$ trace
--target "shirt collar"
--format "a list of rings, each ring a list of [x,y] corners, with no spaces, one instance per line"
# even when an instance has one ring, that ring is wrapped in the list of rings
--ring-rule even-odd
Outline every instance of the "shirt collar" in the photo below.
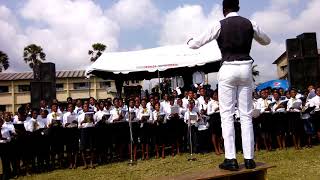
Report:
[[[238,16],[240,15],[236,12],[229,12],[231,13],[227,14],[226,18],[237,16]]]

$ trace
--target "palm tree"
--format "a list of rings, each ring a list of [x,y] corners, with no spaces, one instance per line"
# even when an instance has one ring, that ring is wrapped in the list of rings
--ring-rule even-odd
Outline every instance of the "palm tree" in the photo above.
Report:
[[[8,54],[3,53],[5,52],[0,51],[0,72],[2,72],[2,70],[7,70],[9,67],[9,59],[7,55]]]
[[[24,51],[23,56],[25,63],[26,63],[31,67],[29,68],[33,69],[34,75],[34,79],[39,80],[40,78],[40,64],[44,61],[46,60],[46,55],[43,51],[42,47],[35,44],[31,44],[24,48]]]
[[[257,69],[258,65],[253,65],[252,70],[253,80],[255,83],[256,80],[254,79],[260,75],[260,73]]]
[[[105,50],[106,50],[107,46],[101,43],[96,43],[92,45],[92,50],[90,50],[88,51],[88,55],[92,56],[90,58],[91,63],[92,62],[95,62],[102,54]]]

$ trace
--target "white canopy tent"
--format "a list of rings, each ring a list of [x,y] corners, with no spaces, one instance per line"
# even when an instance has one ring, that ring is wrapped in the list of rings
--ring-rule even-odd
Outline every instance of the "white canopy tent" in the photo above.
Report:
[[[219,68],[221,58],[221,54],[216,41],[214,41],[196,50],[191,49],[186,45],[178,45],[166,46],[149,49],[125,52],[113,52],[103,53],[99,59],[86,69],[86,75],[93,74],[106,79],[117,79],[121,76],[121,79],[135,79],[139,80],[157,78],[159,74],[163,77],[183,76],[186,73],[193,71],[200,70],[206,73],[213,72],[217,72]]]

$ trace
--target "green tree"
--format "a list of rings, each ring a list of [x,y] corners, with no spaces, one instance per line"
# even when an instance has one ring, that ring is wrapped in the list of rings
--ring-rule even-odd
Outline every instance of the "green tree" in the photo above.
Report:
[[[96,43],[92,45],[92,50],[90,50],[88,51],[88,55],[92,56],[90,58],[91,63],[92,62],[95,62],[102,54],[105,50],[106,50],[107,46],[101,43]]]
[[[260,74],[260,73],[257,69],[258,65],[253,65],[252,70],[253,79],[254,83],[256,80],[255,80]]]
[[[0,51],[0,72],[2,72],[2,70],[7,70],[9,67],[9,59],[7,55],[8,54],[3,53],[5,52]]]
[[[24,48],[23,56],[25,63],[27,63],[32,70],[33,68],[34,75],[34,79],[40,80],[40,64],[44,61],[46,60],[46,55],[43,51],[42,47],[35,44],[30,44]]]

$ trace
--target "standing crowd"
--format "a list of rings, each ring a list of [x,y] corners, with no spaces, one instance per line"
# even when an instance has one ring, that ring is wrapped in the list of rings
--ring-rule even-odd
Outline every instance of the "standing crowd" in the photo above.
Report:
[[[224,153],[223,141],[219,109],[218,92],[198,86],[198,89],[186,91],[179,95],[174,91],[160,95],[152,94],[145,97],[131,97],[127,99],[117,98],[97,101],[93,98],[86,100],[68,98],[66,103],[59,103],[56,99],[51,102],[49,108],[46,101],[42,100],[39,108],[35,109],[30,108],[30,104],[20,107],[16,115],[6,112],[2,113],[0,117],[1,132],[0,137],[0,154],[3,170],[3,179],[36,173],[46,172],[58,168],[76,168],[83,164],[84,169],[93,168],[97,165],[129,159],[131,154],[134,161],[138,159],[147,160],[152,156],[164,158],[168,154],[174,156],[183,152],[207,153],[213,150],[218,156]],[[256,151],[263,149],[269,151],[277,148],[281,150],[293,145],[298,150],[304,145],[311,148],[315,135],[320,139],[320,125],[319,121],[320,109],[320,89],[310,86],[307,91],[298,93],[294,88],[288,91],[268,88],[253,94],[253,111],[252,111]],[[234,126],[236,130],[236,147],[239,152],[242,148],[239,114],[236,108],[234,119]]]

